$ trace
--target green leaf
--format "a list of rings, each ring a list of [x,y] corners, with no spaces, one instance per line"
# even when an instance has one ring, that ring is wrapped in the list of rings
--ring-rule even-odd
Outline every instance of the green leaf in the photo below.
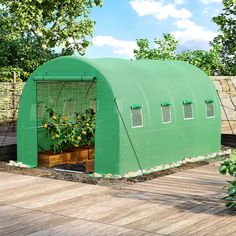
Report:
[[[227,167],[225,165],[221,165],[219,169],[219,172],[224,175],[227,173]]]

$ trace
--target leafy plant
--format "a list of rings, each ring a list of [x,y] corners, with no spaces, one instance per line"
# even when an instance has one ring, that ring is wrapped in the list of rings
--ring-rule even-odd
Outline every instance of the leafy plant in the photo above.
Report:
[[[78,133],[77,139],[78,141],[78,137],[80,142],[77,144],[81,147],[89,147],[93,145],[95,140],[95,111],[94,113],[93,109],[87,109],[84,114],[83,112],[82,114],[76,113],[76,125],[78,129]]]
[[[54,154],[59,153],[63,151],[72,149],[74,147],[90,147],[94,143],[95,133],[95,112],[91,109],[86,110],[85,113],[76,113],[75,117],[71,117],[65,114],[61,115],[56,113],[53,109],[49,108],[48,107],[47,111],[49,115],[49,121],[43,121],[43,128],[46,130],[46,134],[50,142],[52,142],[51,149]]]
[[[71,145],[70,140],[72,139],[73,131],[72,125],[71,125],[67,116],[65,115],[59,115],[54,112],[51,108],[48,108],[47,111],[49,114],[49,120],[47,121],[43,121],[43,127],[46,131],[46,134],[50,142],[51,141],[52,142],[51,149],[52,150],[54,154],[59,153],[67,149],[71,149]]]
[[[227,203],[226,204],[227,207],[236,207],[236,150],[234,150],[230,156],[230,158],[226,159],[221,165],[219,170],[221,174],[226,175],[224,174],[228,174],[234,177],[234,180],[230,181],[226,181],[229,183],[228,190],[228,195],[224,197],[224,201],[225,199]]]

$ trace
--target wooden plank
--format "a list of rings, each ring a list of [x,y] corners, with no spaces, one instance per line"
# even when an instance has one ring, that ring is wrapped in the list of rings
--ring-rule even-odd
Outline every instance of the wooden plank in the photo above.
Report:
[[[231,236],[236,235],[236,221],[235,216],[232,216],[231,214],[231,220],[230,218],[226,218],[228,219],[221,218],[221,220],[216,223],[218,224],[214,224],[208,227],[194,232],[194,233],[189,234],[187,235],[196,236],[207,236],[212,235],[227,236]]]
[[[186,171],[140,183],[135,184],[120,188],[114,188],[83,184],[29,176],[14,175],[0,172],[0,200],[3,204],[0,204],[0,234],[13,235],[24,235],[28,234],[37,235],[126,235],[209,235],[215,232],[219,235],[233,235],[235,231],[234,225],[236,220],[229,210],[225,210],[221,197],[225,194],[224,186],[228,177],[218,175],[216,166],[210,165]],[[224,230],[224,225],[229,225],[230,229]]]
[[[82,220],[80,220],[82,219],[71,222],[69,222],[65,224],[58,226],[51,227],[45,230],[41,230],[37,232],[30,234],[30,236],[36,236],[57,235],[63,235],[61,236],[68,235],[89,235],[104,236],[108,236],[112,235],[116,236],[120,235],[125,236],[141,236],[145,235],[150,236],[162,236],[157,234],[156,234],[145,231],[141,231],[133,229],[111,225],[106,224],[99,222],[94,222]]]
[[[59,225],[72,220],[75,220],[70,218],[62,216],[54,215],[53,215],[46,213],[32,211],[23,214],[22,213],[20,217],[12,219],[12,221],[8,220],[8,224],[10,224],[3,227],[1,229],[1,235],[3,235],[7,234],[8,236],[13,235],[26,235],[39,230],[47,228],[54,225]]]
[[[230,210],[225,210],[217,214],[213,214],[211,215],[206,219],[201,220],[196,223],[187,225],[179,230],[177,230],[173,233],[169,235],[178,236],[187,235],[202,234],[199,232],[204,232],[204,229],[211,229],[216,235],[217,233],[217,231],[213,230],[216,226],[220,227],[220,225],[224,226],[225,224],[230,223],[235,220]]]

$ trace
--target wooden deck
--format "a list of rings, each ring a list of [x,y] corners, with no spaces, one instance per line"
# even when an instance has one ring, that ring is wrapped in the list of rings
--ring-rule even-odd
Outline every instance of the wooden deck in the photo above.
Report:
[[[222,133],[229,134],[236,134],[236,121],[232,121],[228,122],[226,121],[222,121]]]
[[[19,175],[0,172],[0,235],[32,235],[36,236],[49,235],[120,235],[134,236],[143,235],[147,236],[156,235],[194,235],[198,236],[207,235],[217,236],[236,235],[236,211],[226,209],[221,199],[225,193],[224,186],[229,178],[218,174],[218,166],[212,165],[191,169],[175,174],[120,188],[105,187],[36,177]]]
[[[16,137],[8,136],[4,137],[6,136],[1,136],[0,134],[0,148],[2,146],[6,146],[16,144]]]

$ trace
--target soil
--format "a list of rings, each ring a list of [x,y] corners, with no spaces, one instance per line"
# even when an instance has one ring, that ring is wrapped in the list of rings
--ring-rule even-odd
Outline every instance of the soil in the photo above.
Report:
[[[206,161],[202,161],[191,163],[186,163],[178,167],[166,170],[151,173],[140,176],[129,178],[111,179],[113,178],[98,178],[92,177],[85,173],[67,172],[56,170],[52,168],[40,167],[34,168],[28,169],[30,168],[23,168],[6,165],[9,163],[0,160],[0,171],[18,174],[34,176],[63,180],[91,184],[106,186],[120,187],[139,182],[143,182],[149,180],[167,175],[169,175],[180,172],[184,170],[194,168],[212,163],[219,162],[229,156],[227,155],[218,158],[210,159]],[[67,165],[61,166],[55,166],[65,169],[70,169],[74,167]]]

